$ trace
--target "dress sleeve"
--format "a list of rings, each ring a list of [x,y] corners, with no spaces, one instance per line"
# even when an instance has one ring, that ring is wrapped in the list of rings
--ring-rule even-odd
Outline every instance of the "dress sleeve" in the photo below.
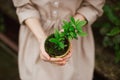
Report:
[[[25,20],[28,18],[35,17],[36,18],[40,18],[39,12],[30,1],[31,0],[12,0],[15,7],[16,7],[16,12],[20,23],[21,25],[24,21]]]
[[[87,20],[89,25],[91,25],[96,19],[102,15],[103,11],[103,9],[102,9],[104,5],[105,1],[106,0],[83,0],[83,1],[80,7],[77,11],[77,13],[79,13],[84,16]]]

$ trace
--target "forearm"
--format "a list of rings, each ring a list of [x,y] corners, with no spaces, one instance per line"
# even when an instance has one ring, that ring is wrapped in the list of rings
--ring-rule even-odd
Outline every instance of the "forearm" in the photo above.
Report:
[[[80,14],[84,16],[88,22],[88,25],[92,25],[96,20],[99,16],[100,17],[103,13],[103,9],[102,9],[104,5],[105,1],[106,0],[96,0],[98,1],[94,0],[83,0],[83,1],[76,13]]]
[[[28,26],[26,27],[30,27],[29,28],[33,34],[34,34],[36,38],[39,42],[44,39],[45,39],[45,34],[43,30],[39,21],[39,19],[35,18],[29,18],[25,20],[24,23]]]

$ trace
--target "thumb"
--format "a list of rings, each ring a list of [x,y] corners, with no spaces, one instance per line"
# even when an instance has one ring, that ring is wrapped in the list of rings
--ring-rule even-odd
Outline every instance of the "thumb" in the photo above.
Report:
[[[45,50],[41,50],[41,54],[40,54],[42,59],[46,60],[50,60],[50,56],[47,54]]]

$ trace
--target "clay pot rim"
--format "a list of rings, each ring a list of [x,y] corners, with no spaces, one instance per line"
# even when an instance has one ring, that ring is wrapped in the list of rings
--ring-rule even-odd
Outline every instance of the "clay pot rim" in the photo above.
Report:
[[[63,58],[64,57],[70,52],[71,48],[71,43],[69,39],[67,39],[68,41],[68,47],[66,51],[63,55],[56,56],[53,58]],[[46,40],[49,38],[47,37],[45,41],[46,43]],[[50,36],[54,34],[52,34],[48,36]]]
[[[67,50],[64,54],[59,56],[55,56],[55,58],[60,58],[64,57],[70,52],[71,48],[71,44],[69,40],[68,39],[69,45],[69,46]]]

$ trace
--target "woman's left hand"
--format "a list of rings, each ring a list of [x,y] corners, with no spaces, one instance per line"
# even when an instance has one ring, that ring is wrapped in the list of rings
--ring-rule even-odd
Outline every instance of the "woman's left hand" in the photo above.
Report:
[[[63,58],[63,60],[59,61],[55,61],[55,58],[51,58],[50,60],[52,64],[55,64],[63,66],[64,65],[68,62],[70,57],[71,57],[71,52],[69,52],[68,55]]]
[[[86,20],[84,16],[80,14],[77,14],[74,16],[75,20],[81,20],[79,21]]]
[[[62,66],[66,64],[68,62],[72,55],[72,47],[70,45],[70,50],[66,56],[60,59],[63,59],[60,61],[56,61],[57,58],[50,58],[50,62],[53,64],[61,65]]]

